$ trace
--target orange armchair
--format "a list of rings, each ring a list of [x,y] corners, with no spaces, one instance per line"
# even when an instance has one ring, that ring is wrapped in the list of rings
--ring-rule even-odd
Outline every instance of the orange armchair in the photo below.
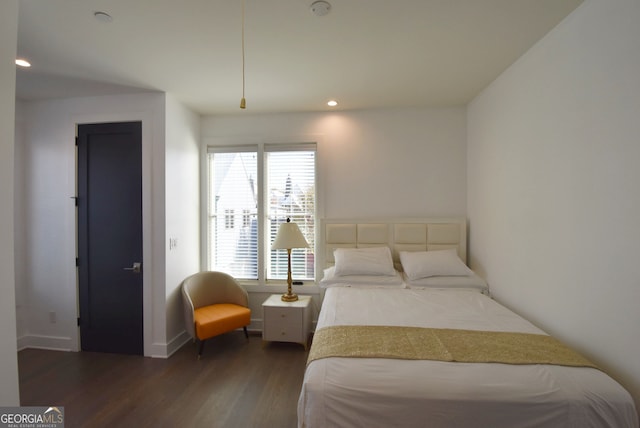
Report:
[[[235,330],[242,327],[248,339],[247,325],[251,323],[251,311],[248,307],[248,295],[245,289],[231,276],[222,272],[200,272],[186,278],[182,284],[182,289],[186,330],[194,340],[199,341],[198,358],[200,358],[206,340],[215,336]]]

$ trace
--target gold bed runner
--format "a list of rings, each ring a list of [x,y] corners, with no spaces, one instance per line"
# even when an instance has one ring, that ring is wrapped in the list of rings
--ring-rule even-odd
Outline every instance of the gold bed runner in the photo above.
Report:
[[[385,326],[329,326],[316,331],[308,359],[308,363],[321,358],[337,357],[383,358],[456,362],[524,364],[548,364],[581,367],[598,367],[557,340],[549,336],[536,334],[411,327]]]

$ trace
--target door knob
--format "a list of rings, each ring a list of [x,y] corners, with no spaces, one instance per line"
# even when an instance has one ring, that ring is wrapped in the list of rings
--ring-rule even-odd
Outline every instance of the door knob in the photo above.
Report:
[[[133,267],[123,268],[123,270],[131,271],[134,273],[141,273],[141,263],[139,262],[134,262],[132,266]]]

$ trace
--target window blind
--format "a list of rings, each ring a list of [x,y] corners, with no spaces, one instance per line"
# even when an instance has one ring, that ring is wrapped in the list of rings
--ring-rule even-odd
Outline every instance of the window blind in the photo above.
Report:
[[[297,223],[303,235],[309,244],[309,248],[292,250],[292,275],[294,279],[314,279],[314,273],[315,209],[316,196],[315,189],[315,150],[298,149],[286,151],[265,151],[266,178],[268,193],[267,211],[269,243],[274,241],[280,224],[290,218],[292,222]],[[267,270],[267,277],[273,279],[287,279],[287,252],[283,250],[271,250]]]
[[[314,263],[316,196],[316,157],[315,144],[280,145],[275,144],[263,146],[244,146],[208,149],[208,268],[226,272],[239,279],[258,280],[285,280],[287,276],[287,250],[271,250],[271,245],[275,238],[280,224],[289,218],[298,225],[309,245],[307,249],[292,249],[292,274],[295,280],[315,279]]]
[[[209,153],[209,240],[209,266],[228,273],[237,278],[258,279],[258,272],[257,187],[258,169],[257,165],[258,153],[254,152],[220,152]]]

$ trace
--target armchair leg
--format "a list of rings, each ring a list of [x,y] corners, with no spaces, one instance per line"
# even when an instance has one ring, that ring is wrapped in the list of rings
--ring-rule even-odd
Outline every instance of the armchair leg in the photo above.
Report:
[[[198,359],[202,358],[201,357],[202,351],[203,353],[204,343],[205,342],[204,340],[200,340],[199,342],[198,351]]]
[[[249,338],[247,328],[245,325],[243,328],[245,336],[248,339]]]

